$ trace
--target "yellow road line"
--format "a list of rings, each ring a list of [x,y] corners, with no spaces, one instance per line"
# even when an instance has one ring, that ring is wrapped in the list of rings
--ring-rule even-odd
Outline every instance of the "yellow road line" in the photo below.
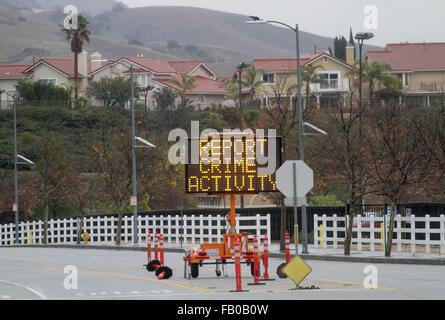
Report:
[[[324,278],[320,278],[308,277],[307,279],[318,281],[330,282],[334,283],[347,284],[355,286],[363,287],[364,289],[364,285],[363,283],[345,280],[330,279]],[[377,286],[377,288],[375,289],[382,290],[396,290],[398,289],[384,286]]]
[[[146,277],[133,275],[114,273],[96,271],[78,270],[79,273],[83,273],[88,274],[105,276],[112,277],[140,280],[154,282],[159,282],[160,280],[155,279]],[[180,282],[168,280],[162,280],[162,284],[167,284],[195,291],[201,293],[214,293],[214,291],[209,289],[197,286],[187,284]],[[63,270],[58,268],[45,267],[41,269],[54,271],[55,270]]]

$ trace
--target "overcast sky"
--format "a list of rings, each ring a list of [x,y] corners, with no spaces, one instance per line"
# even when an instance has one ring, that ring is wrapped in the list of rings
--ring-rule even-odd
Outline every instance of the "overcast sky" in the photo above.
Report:
[[[445,0],[439,0],[312,0],[217,0],[120,0],[130,7],[151,6],[186,6],[199,7],[247,15],[255,15],[267,20],[276,20],[292,25],[299,24],[301,30],[324,36],[334,37],[338,35],[343,35],[348,39],[350,25],[354,32],[367,31],[374,32],[375,38],[368,43],[383,46],[388,43],[411,42],[445,42]],[[369,25],[373,22],[366,18],[372,15],[364,13],[365,8],[371,5],[378,9],[377,30],[372,29],[366,30],[364,25],[365,19]]]

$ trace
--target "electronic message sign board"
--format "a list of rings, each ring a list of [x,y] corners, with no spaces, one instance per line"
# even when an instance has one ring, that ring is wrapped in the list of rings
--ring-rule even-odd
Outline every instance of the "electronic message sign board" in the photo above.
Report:
[[[258,137],[252,134],[220,134],[198,138],[189,138],[187,148],[188,160],[186,166],[186,193],[225,194],[223,193],[242,194],[265,192],[277,192],[275,172],[281,165],[281,137]],[[196,156],[193,161],[193,151],[200,156]]]

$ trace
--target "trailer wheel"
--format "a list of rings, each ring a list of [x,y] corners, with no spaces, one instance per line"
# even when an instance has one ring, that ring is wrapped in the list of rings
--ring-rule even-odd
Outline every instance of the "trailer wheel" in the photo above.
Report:
[[[277,274],[279,278],[287,278],[287,276],[282,270],[286,265],[286,263],[284,263],[280,264],[277,268]]]
[[[191,268],[190,266],[191,273],[191,277],[193,278],[197,278],[199,274],[199,264],[197,263],[191,263]]]

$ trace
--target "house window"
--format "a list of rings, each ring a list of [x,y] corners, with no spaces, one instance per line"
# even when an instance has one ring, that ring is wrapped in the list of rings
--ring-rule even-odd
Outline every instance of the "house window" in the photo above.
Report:
[[[401,81],[401,87],[398,89],[402,89],[408,87],[409,83],[409,75],[406,73],[397,73],[395,74]]]
[[[327,81],[323,83],[320,83],[320,89],[339,89],[339,74],[337,73],[321,73],[321,77],[322,77]]]
[[[203,206],[206,207],[217,207],[221,206],[221,199],[219,198],[203,198]]]
[[[137,82],[139,86],[139,87],[143,87],[145,88],[147,86],[146,81],[146,75],[138,75],[137,78]]]
[[[266,73],[262,75],[262,79],[263,83],[268,84],[275,84],[275,74],[271,73]]]
[[[199,96],[197,100],[197,106],[198,110],[203,110],[205,106],[204,99],[204,97],[203,96]]]
[[[38,83],[43,84],[49,84],[56,85],[56,79],[40,79],[39,78]]]

